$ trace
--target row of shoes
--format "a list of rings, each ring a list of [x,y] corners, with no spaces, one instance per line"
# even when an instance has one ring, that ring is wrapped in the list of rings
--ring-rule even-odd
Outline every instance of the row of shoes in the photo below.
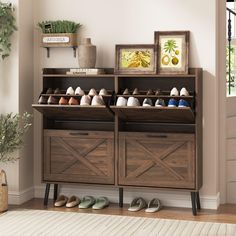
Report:
[[[123,97],[118,97],[116,104],[116,106],[131,106],[135,107],[137,106],[141,106],[140,101],[137,99],[139,98],[131,97],[130,97],[127,99]],[[156,107],[165,107],[166,105],[164,99],[160,99],[162,98],[156,100],[155,105],[152,100],[153,99],[147,98],[146,97],[143,101],[142,106],[147,107],[155,106]],[[168,102],[168,107],[188,107],[190,106],[188,102],[186,100],[182,99],[179,100],[179,101],[173,98],[170,98]]]
[[[143,198],[139,197],[135,198],[134,198],[130,204],[128,210],[134,212],[141,211],[139,210],[145,209],[145,212],[149,213],[153,213],[159,211],[162,207],[161,202],[158,198],[154,198],[150,201],[147,203]]]
[[[170,96],[189,96],[189,92],[188,91],[185,87],[181,88],[180,92],[176,87],[173,87],[170,92]],[[125,95],[140,95],[141,93],[138,88],[136,88],[132,91],[134,92],[130,92],[128,88],[126,88],[123,92],[122,94]],[[155,95],[157,96],[163,94],[163,92],[159,89],[155,90],[149,89],[146,93],[146,95]]]
[[[68,197],[64,195],[60,195],[56,200],[54,204],[55,207],[61,207],[65,206],[68,208],[69,208],[77,207],[81,209],[86,209],[91,207],[96,210],[102,209],[108,206],[109,206],[109,201],[107,197],[100,197],[95,199],[93,196],[86,196],[81,199],[81,200],[76,196],[74,195],[70,197]]]
[[[63,97],[63,96],[59,99],[56,97],[51,95],[51,96],[48,97],[42,96],[41,95],[38,101],[39,104],[60,105],[73,105],[90,106],[88,105],[97,106],[101,106],[105,104],[102,96],[100,95],[96,95],[91,98],[90,95],[83,95],[79,101],[79,99],[74,97],[70,97],[69,100],[67,97]]]
[[[73,95],[81,96],[85,95],[85,93],[83,89],[80,88],[82,87],[78,87],[74,90],[72,87],[68,87],[70,88],[67,88],[66,92],[61,91],[59,88],[56,88],[54,91],[52,88],[48,88],[46,92],[46,94],[55,94],[55,95],[59,94],[63,94],[65,93],[66,95],[75,96]],[[98,92],[93,88],[91,88],[88,93],[89,96],[93,96],[98,95],[105,96],[109,94],[105,88],[100,89],[100,91]]]

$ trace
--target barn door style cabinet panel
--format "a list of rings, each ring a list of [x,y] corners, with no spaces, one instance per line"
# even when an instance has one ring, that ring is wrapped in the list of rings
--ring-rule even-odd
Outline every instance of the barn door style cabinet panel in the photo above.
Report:
[[[73,75],[65,73],[70,69],[60,69],[44,68],[42,77],[43,89],[39,97],[44,101],[39,104],[33,104],[34,108],[43,114],[43,173],[42,180],[46,185],[44,204],[47,205],[50,184],[54,184],[54,198],[57,197],[58,184],[73,183],[103,185],[117,187],[119,191],[119,205],[123,207],[123,188],[144,187],[168,189],[187,191],[191,193],[192,207],[194,216],[200,208],[199,190],[202,185],[202,69],[190,69],[188,75],[121,75],[113,74],[111,69],[105,69],[105,75]],[[80,105],[81,95],[66,95],[67,87],[81,87],[87,95],[92,87],[98,92],[104,87],[109,93],[103,96],[104,104],[99,106],[88,105],[84,106]],[[118,106],[116,104],[119,97],[127,99],[131,96],[137,98],[141,106]],[[188,102],[189,107],[167,107],[169,99],[174,99],[178,102],[181,98]],[[170,96],[170,90],[175,87],[180,91],[183,86],[190,93],[186,96]],[[75,105],[60,105],[56,102],[62,97],[68,100],[72,97],[79,102]],[[154,105],[157,99],[163,99],[166,106],[158,107]],[[144,99],[149,98],[154,106],[142,106]],[[46,103],[50,97],[54,99],[54,104]],[[158,93],[147,93],[151,90],[158,90]],[[136,88],[140,91],[134,95],[132,93]],[[131,94],[123,94],[128,89]],[[55,93],[56,88],[61,92]]]

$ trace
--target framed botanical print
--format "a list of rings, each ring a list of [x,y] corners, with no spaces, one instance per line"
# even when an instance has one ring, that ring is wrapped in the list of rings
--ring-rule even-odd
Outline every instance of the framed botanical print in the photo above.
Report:
[[[157,73],[162,74],[188,74],[189,52],[189,38],[190,32],[188,31],[156,31],[155,34],[155,43],[157,46]]]
[[[153,44],[139,44],[135,45],[129,44],[127,45],[116,45],[116,65],[115,72],[118,74],[155,74],[156,72],[156,46]]]

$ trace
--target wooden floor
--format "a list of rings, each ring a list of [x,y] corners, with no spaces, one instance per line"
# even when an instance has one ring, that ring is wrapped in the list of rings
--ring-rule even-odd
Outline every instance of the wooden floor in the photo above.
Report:
[[[9,206],[9,210],[19,209],[24,209],[47,210],[60,211],[71,212],[92,213],[97,214],[120,215],[139,217],[147,217],[156,218],[171,219],[184,220],[203,221],[214,222],[231,223],[236,224],[236,205],[229,204],[223,205],[222,204],[218,210],[201,210],[197,216],[193,216],[191,209],[187,208],[183,208],[163,207],[163,209],[156,213],[147,213],[143,210],[136,212],[129,212],[127,209],[129,205],[125,205],[122,209],[116,204],[111,204],[109,207],[102,210],[98,210],[86,209],[87,210],[78,209],[77,207],[69,209],[64,207],[58,207],[60,208],[53,207],[53,202],[49,201],[48,207],[43,207],[43,199],[33,199],[19,206],[15,206],[13,205]]]

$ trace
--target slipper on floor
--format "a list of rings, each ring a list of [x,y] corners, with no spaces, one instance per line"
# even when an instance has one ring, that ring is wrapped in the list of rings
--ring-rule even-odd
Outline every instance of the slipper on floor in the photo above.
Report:
[[[58,207],[62,207],[62,206],[66,205],[67,201],[68,201],[68,197],[67,197],[64,195],[60,195],[56,200],[54,204],[54,206]]]
[[[107,197],[101,197],[97,198],[95,203],[92,207],[92,209],[93,209],[97,210],[102,209],[108,206],[109,206],[109,201]]]
[[[80,203],[80,199],[79,198],[75,196],[71,196],[68,200],[66,204],[67,209],[68,208],[71,208],[76,206]]]
[[[148,208],[145,210],[145,212],[152,213],[159,211],[161,208],[162,207],[161,204],[160,200],[156,198],[152,199],[148,204]]]
[[[133,199],[131,203],[129,208],[127,209],[130,211],[135,212],[140,210],[146,207],[147,205],[146,201],[142,198],[141,197]]]
[[[83,198],[80,203],[78,207],[81,209],[86,209],[92,206],[95,202],[95,198],[91,196],[87,196],[83,197]]]

